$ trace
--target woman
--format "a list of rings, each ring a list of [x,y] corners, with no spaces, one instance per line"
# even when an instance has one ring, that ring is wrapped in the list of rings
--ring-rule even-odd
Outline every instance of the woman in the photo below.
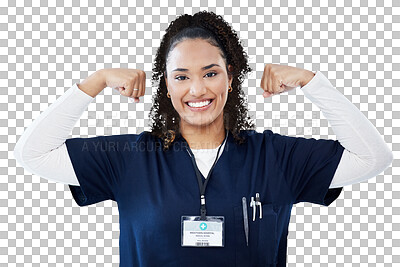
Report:
[[[364,181],[384,171],[392,163],[393,155],[379,133],[362,113],[334,88],[321,72],[313,73],[307,70],[267,63],[261,83],[265,98],[300,86],[307,97],[320,108],[340,140],[310,139],[280,135],[269,130],[257,133],[247,116],[247,107],[241,86],[245,74],[250,71],[245,53],[235,32],[223,18],[211,12],[202,11],[192,15],[182,15],[170,24],[157,52],[152,80],[158,83],[158,89],[153,101],[151,131],[143,133],[66,139],[76,122],[97,94],[107,87],[115,88],[123,95],[137,100],[145,93],[145,74],[142,70],[122,69],[105,69],[98,71],[79,84],[75,84],[31,124],[16,145],[15,156],[20,164],[32,172],[51,180],[68,184],[74,198],[80,207],[110,199],[117,202],[120,216],[120,266],[285,266],[288,229],[292,205],[302,201],[328,206],[340,195],[343,186]]]

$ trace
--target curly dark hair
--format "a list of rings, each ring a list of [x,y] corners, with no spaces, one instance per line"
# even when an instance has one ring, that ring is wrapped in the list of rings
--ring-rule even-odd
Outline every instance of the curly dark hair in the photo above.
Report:
[[[255,125],[247,115],[248,111],[244,92],[241,87],[244,77],[247,73],[252,71],[248,64],[248,57],[236,33],[226,21],[221,16],[211,12],[205,11],[201,11],[193,15],[183,14],[173,21],[169,25],[157,51],[152,76],[152,84],[158,83],[158,88],[156,93],[153,97],[153,105],[150,111],[150,117],[153,121],[151,128],[151,135],[161,138],[163,141],[163,149],[167,150],[177,136],[181,134],[179,126],[180,121],[180,117],[167,96],[167,90],[165,79],[167,76],[166,67],[166,63],[169,54],[179,42],[189,39],[202,39],[219,48],[221,55],[225,61],[227,73],[233,76],[232,86],[232,92],[228,93],[228,98],[223,111],[223,119],[225,129],[231,131],[235,140],[239,145],[246,141],[243,137],[239,136],[241,130],[255,129]],[[233,69],[228,71],[228,64],[232,65]]]

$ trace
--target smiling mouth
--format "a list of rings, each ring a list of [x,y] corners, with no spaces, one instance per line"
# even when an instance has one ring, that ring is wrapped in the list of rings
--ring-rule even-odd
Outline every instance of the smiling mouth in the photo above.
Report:
[[[211,101],[206,105],[202,106],[191,106],[190,107],[189,102],[185,102],[186,105],[191,108],[203,108],[208,106],[212,104],[210,103],[212,103],[214,99],[210,99],[207,101]],[[197,102],[193,102],[191,103],[195,103]]]

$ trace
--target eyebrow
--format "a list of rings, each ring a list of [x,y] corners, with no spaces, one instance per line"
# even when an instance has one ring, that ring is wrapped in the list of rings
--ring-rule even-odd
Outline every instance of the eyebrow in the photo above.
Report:
[[[218,64],[212,64],[202,67],[202,70],[206,70],[211,68],[215,66],[220,67]],[[174,70],[171,72],[178,71],[184,71],[182,72],[188,71],[188,69],[182,68],[178,68]]]

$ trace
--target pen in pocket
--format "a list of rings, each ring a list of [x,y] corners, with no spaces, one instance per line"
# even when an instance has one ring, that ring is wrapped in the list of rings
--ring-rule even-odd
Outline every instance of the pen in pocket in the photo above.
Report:
[[[246,243],[248,247],[248,234],[249,230],[248,223],[248,219],[247,204],[246,197],[243,197],[242,200],[243,211],[244,227],[246,239]]]

